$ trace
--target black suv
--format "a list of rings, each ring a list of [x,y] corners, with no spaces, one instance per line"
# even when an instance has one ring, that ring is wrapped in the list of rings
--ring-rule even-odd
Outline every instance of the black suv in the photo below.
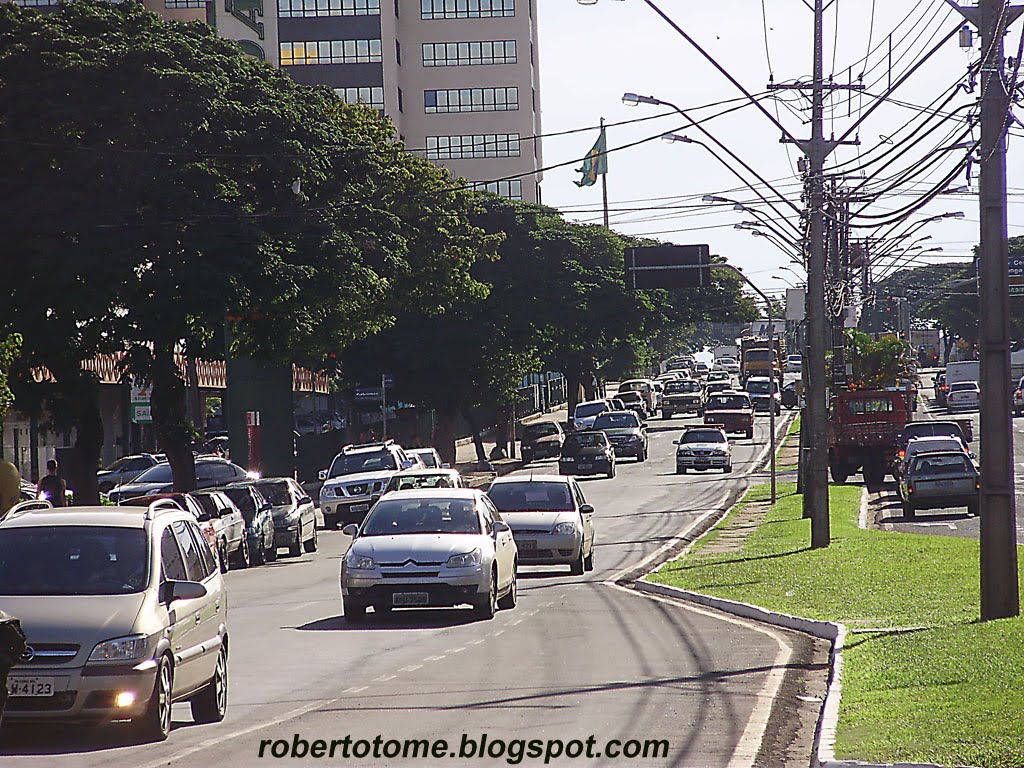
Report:
[[[522,432],[520,448],[522,461],[524,465],[536,459],[559,457],[565,438],[565,434],[562,428],[557,422],[549,421],[543,421],[525,425]]]
[[[563,443],[561,456],[559,460],[559,473],[565,475],[580,475],[605,474],[610,478],[615,477],[615,452],[606,434],[600,431],[580,431],[568,435]]]

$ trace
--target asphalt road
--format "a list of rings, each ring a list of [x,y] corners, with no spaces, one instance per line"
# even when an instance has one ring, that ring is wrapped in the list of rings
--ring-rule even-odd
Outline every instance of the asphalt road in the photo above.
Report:
[[[903,518],[899,500],[894,482],[888,481],[874,500],[883,508],[877,519],[884,528],[897,531],[976,538],[980,537],[980,519],[967,514],[966,509],[961,507],[946,509],[920,510],[912,521]],[[934,373],[924,373],[921,382],[919,407],[914,419],[944,420],[950,418],[971,419],[974,432],[974,440],[971,444],[971,450],[977,454],[979,462],[983,459],[980,449],[981,425],[978,411],[958,412],[952,415],[933,398]],[[1024,419],[1018,417],[1014,422],[1014,463],[1016,468],[1015,483],[1018,543],[1024,544]]]
[[[350,626],[342,614],[338,582],[339,562],[349,541],[341,532],[324,532],[319,553],[229,574],[230,706],[225,722],[210,726],[193,726],[187,705],[175,705],[173,733],[164,744],[127,745],[121,729],[5,728],[0,739],[0,765],[47,768],[70,766],[125,768],[252,766],[264,763],[383,765],[426,765],[441,759],[341,758],[341,743],[334,759],[272,759],[273,740],[368,740],[447,739],[443,760],[448,765],[509,765],[510,757],[468,757],[468,741],[528,739],[590,742],[590,758],[551,757],[549,765],[727,766],[808,765],[814,723],[827,670],[827,648],[806,636],[774,630],[674,602],[645,596],[619,584],[624,572],[656,560],[658,551],[686,544],[679,536],[709,511],[725,508],[754,479],[749,473],[766,451],[767,418],[759,416],[755,439],[735,441],[734,472],[675,475],[672,440],[688,419],[652,420],[650,458],[644,465],[624,460],[615,479],[584,480],[584,493],[596,509],[596,571],[573,578],[566,568],[524,568],[518,606],[487,622],[471,620],[467,609],[408,611]],[[667,740],[668,756],[642,755],[631,761],[608,755],[609,740]],[[544,765],[543,754],[521,763]]]

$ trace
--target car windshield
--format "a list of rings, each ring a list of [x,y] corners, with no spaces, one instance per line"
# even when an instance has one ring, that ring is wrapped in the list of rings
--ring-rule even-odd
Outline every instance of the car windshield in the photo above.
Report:
[[[426,467],[431,468],[436,468],[438,465],[437,459],[433,451],[429,450],[418,450],[411,452],[423,462]]]
[[[595,420],[593,428],[597,430],[619,428],[635,428],[639,426],[638,420],[635,414],[631,413],[606,413],[601,415]]]
[[[769,394],[770,386],[771,382],[767,380],[754,380],[752,379],[746,383],[746,391],[752,394]],[[777,391],[777,387],[771,387],[771,391]]]
[[[954,473],[963,473],[974,474],[973,465],[969,464],[969,459],[961,453],[954,454],[950,453],[941,455],[923,455],[916,458],[911,469],[912,475],[930,475]]]
[[[618,391],[620,392],[642,391],[646,386],[644,382],[637,381],[633,382],[625,382],[619,385]]]
[[[171,468],[169,463],[162,463],[153,466],[138,475],[133,482],[142,483],[168,483],[173,482],[173,477]]]
[[[111,472],[123,469],[131,469],[131,465],[139,459],[139,457],[122,457],[106,467],[105,471],[109,471]]]
[[[574,413],[576,418],[584,418],[597,415],[609,409],[606,403],[600,402],[596,402],[592,403],[585,403],[577,405]]]
[[[257,486],[265,498],[274,506],[291,505],[293,502],[287,482],[282,481],[257,483]]]
[[[700,386],[698,382],[691,380],[686,380],[684,381],[669,382],[666,386],[665,392],[668,394],[683,393],[692,393],[700,391]]]
[[[238,506],[241,511],[246,523],[251,523],[255,515],[255,503],[252,495],[247,487],[238,487],[234,488],[225,488],[221,490]]]
[[[372,452],[363,452],[348,454],[339,454],[334,460],[327,476],[332,478],[350,474],[386,470],[394,470],[398,469],[394,456],[390,451],[384,450]]]
[[[563,447],[563,452],[569,453],[580,448],[604,447],[605,443],[605,439],[602,434],[586,433],[577,433],[567,437]]]
[[[952,385],[950,389],[951,392],[962,391],[974,391],[978,389],[978,385],[973,382],[957,382]]]
[[[493,484],[488,494],[495,505],[502,513],[512,513],[524,511],[572,511],[574,507],[568,484],[563,482],[528,481]]]
[[[0,530],[0,595],[16,596],[95,595],[115,595],[141,592],[147,586],[149,572],[146,534],[143,529],[93,526],[39,526]]]
[[[558,428],[553,422],[542,422],[525,426],[522,435],[522,439],[527,440],[531,440],[546,436],[555,435],[558,433]]]
[[[681,442],[685,444],[700,443],[724,443],[728,440],[721,431],[715,430],[693,429],[684,433],[682,437]]]
[[[938,422],[923,422],[923,421],[906,426],[900,438],[904,444],[915,438],[920,437],[943,437],[947,436],[952,437],[963,438],[963,434],[958,425],[945,424]]]
[[[451,475],[447,473],[431,473],[433,474],[395,475],[389,483],[388,489],[392,491],[425,488],[450,488],[455,486]]]
[[[762,349],[751,349],[746,352],[746,360],[749,362],[767,362],[769,353],[767,348]]]
[[[412,534],[480,534],[480,524],[473,499],[418,498],[414,499],[390,500],[386,498],[377,503],[369,514],[359,536],[388,536]]]
[[[717,395],[709,397],[705,405],[705,410],[738,410],[750,407],[748,398],[738,395]]]

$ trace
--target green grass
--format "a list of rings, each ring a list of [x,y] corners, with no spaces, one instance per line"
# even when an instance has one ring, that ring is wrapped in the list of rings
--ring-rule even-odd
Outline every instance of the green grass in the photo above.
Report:
[[[832,545],[827,549],[809,550],[810,531],[793,484],[780,485],[781,498],[739,552],[728,554],[693,554],[665,566],[651,579],[800,616],[846,623],[851,630],[924,627],[916,631],[851,633],[847,637],[842,700],[836,748],[837,756],[875,761],[913,761],[985,766],[1024,766],[1024,618],[979,623],[979,561],[977,541],[959,538],[860,530],[857,526],[861,488],[854,486],[831,486]],[[748,494],[747,501],[768,499],[768,488],[759,485]],[[719,525],[730,525],[728,516]]]
[[[798,443],[801,415],[798,413],[796,417],[790,425],[779,447],[780,453],[782,449]],[[779,464],[776,469],[781,472],[784,471],[796,471],[799,466],[795,463]]]

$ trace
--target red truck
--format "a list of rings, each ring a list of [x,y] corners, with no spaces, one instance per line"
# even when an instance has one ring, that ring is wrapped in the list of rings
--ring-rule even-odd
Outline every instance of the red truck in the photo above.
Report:
[[[896,454],[898,437],[911,418],[903,392],[890,390],[853,390],[837,392],[832,401],[830,413],[828,434],[829,466],[833,482],[844,483],[850,475],[862,469],[866,483],[874,485],[881,483],[889,472]]]

